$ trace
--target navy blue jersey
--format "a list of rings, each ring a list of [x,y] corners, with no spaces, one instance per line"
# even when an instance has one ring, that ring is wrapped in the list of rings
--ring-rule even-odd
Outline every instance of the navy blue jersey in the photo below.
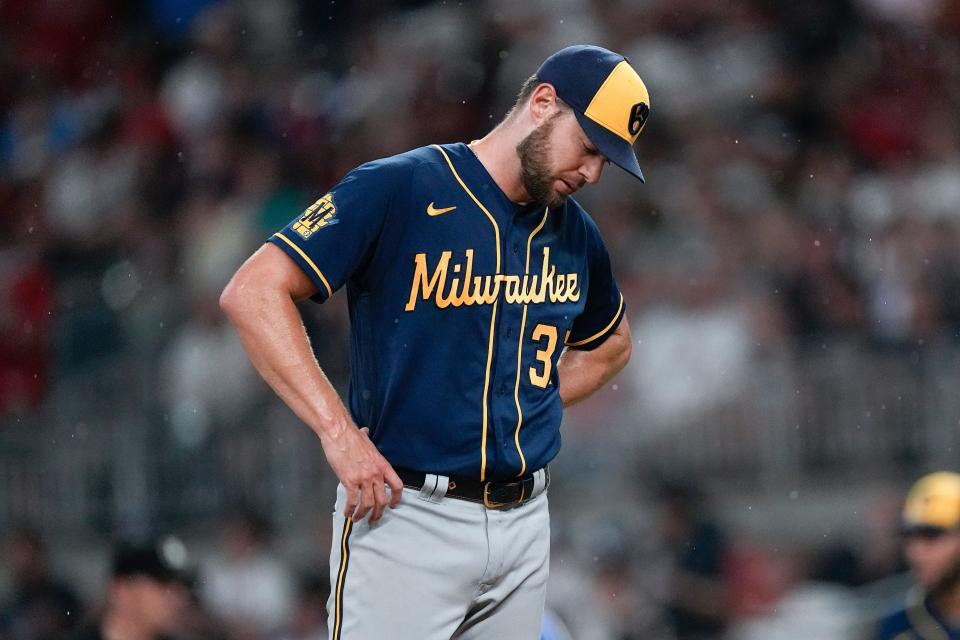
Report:
[[[428,473],[476,476],[482,480],[514,478],[544,467],[559,451],[562,410],[556,364],[563,348],[594,349],[615,330],[624,312],[623,298],[613,277],[607,251],[592,218],[570,197],[564,206],[548,210],[542,205],[519,206],[508,199],[465,143],[425,147],[360,166],[269,241],[284,250],[319,287],[314,299],[321,303],[346,284],[351,322],[351,370],[349,409],[357,425],[369,427],[372,440],[390,464]]]
[[[915,592],[911,592],[907,606],[886,617],[879,623],[876,635],[876,640],[925,640],[929,639],[946,640],[960,640],[960,628],[950,626],[929,600],[920,598]]]

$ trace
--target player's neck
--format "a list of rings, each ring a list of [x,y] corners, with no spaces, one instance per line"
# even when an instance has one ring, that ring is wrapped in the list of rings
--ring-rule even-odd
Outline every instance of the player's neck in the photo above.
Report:
[[[501,123],[480,140],[474,141],[469,145],[481,163],[497,185],[510,200],[518,204],[526,204],[532,199],[522,184],[520,160],[516,148],[521,138],[518,123],[508,120]]]

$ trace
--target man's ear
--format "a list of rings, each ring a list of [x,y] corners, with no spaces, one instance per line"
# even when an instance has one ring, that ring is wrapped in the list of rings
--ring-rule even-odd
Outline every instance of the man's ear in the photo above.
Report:
[[[550,83],[541,83],[532,93],[528,105],[528,112],[535,125],[539,125],[551,115],[557,107],[557,96],[555,88]]]

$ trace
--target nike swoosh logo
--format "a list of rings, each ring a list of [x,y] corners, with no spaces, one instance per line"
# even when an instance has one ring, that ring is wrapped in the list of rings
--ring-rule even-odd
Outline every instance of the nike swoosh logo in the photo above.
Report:
[[[426,212],[428,216],[438,216],[447,213],[456,209],[456,206],[438,209],[434,207],[434,203],[432,201],[427,207]]]

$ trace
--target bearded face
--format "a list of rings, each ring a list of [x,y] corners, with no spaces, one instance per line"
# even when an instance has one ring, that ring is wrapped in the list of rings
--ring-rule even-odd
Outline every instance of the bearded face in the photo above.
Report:
[[[521,171],[521,179],[525,189],[534,201],[543,203],[552,208],[562,205],[567,197],[558,193],[553,186],[555,179],[552,174],[550,161],[552,145],[550,139],[557,120],[563,113],[558,111],[540,125],[529,134],[517,145],[516,150],[520,159]]]

